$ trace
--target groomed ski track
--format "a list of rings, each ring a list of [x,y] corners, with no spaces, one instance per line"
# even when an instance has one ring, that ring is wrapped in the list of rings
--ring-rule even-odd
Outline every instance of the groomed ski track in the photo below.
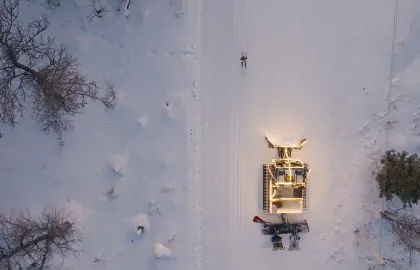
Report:
[[[355,248],[353,231],[366,217],[359,203],[373,191],[368,188],[370,177],[367,173],[370,152],[381,147],[384,136],[382,127],[383,119],[377,115],[386,108],[386,91],[389,62],[393,1],[374,0],[367,3],[361,0],[344,3],[325,0],[315,1],[307,0],[289,1],[267,0],[214,0],[201,2],[200,26],[201,40],[199,69],[200,75],[201,178],[200,183],[203,197],[202,218],[199,227],[202,237],[197,243],[201,251],[201,258],[194,269],[223,269],[236,270],[259,269],[263,263],[267,267],[292,267],[298,269],[311,269],[315,266],[325,269],[363,269],[367,261],[359,259],[367,254]],[[296,143],[305,137],[309,140],[303,151],[294,153],[294,157],[303,158],[313,167],[309,184],[307,217],[312,232],[301,236],[300,251],[287,252],[288,238],[284,238],[285,251],[272,252],[269,239],[260,235],[258,226],[250,221],[255,214],[265,217],[261,210],[261,165],[276,155],[267,145],[263,135],[268,135],[275,143]],[[242,72],[239,60],[242,51],[247,52],[248,62],[246,77]],[[363,92],[363,88],[371,89],[368,96]],[[376,28],[377,23],[388,27]],[[350,119],[343,123],[342,118]]]
[[[217,0],[213,1],[202,1],[202,31],[203,35],[200,68],[202,87],[202,98],[205,102],[202,106],[203,145],[205,154],[203,156],[203,174],[206,195],[204,244],[203,248],[204,254],[203,269],[241,269],[240,249],[242,242],[242,189],[243,185],[242,170],[242,152],[243,148],[242,139],[243,121],[242,116],[243,110],[244,74],[240,67],[239,60],[241,53],[246,50],[245,26],[246,22],[246,0]]]

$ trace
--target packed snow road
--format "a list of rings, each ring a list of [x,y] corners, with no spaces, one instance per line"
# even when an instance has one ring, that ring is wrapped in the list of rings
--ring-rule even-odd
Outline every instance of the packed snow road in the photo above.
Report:
[[[362,259],[366,251],[357,249],[354,242],[353,228],[365,220],[366,214],[359,203],[371,192],[368,173],[370,151],[381,148],[383,140],[381,111],[386,108],[387,85],[394,2],[377,0],[367,2],[360,0],[348,2],[299,0],[295,1],[215,0],[202,2],[200,72],[202,147],[202,179],[204,187],[204,209],[202,249],[203,256],[202,269],[257,269],[264,262],[265,266],[293,265],[297,269],[311,269],[313,265],[326,264],[324,269],[358,269],[365,266],[366,261]],[[297,143],[304,138],[309,139],[302,151],[294,154],[309,163],[312,169],[308,187],[308,210],[305,214],[311,228],[310,234],[302,235],[301,251],[271,251],[269,239],[260,235],[258,225],[251,222],[255,214],[262,215],[261,208],[262,195],[261,172],[262,164],[275,156],[275,152],[267,147],[264,134],[276,143]],[[242,51],[248,54],[247,76],[242,73],[239,60]],[[286,236],[285,247],[289,242]]]

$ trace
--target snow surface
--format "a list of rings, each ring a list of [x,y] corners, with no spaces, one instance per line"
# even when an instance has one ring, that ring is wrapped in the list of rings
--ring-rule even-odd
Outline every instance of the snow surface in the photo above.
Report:
[[[155,256],[158,257],[170,257],[172,253],[172,251],[167,247],[159,243],[158,242],[155,246]]]
[[[418,153],[420,142],[420,80],[418,74],[420,70],[420,13],[418,0],[399,1],[394,68],[390,75],[395,0],[352,1],[310,0],[279,1],[275,0],[152,0],[132,1],[128,11],[126,1],[121,1],[120,12],[109,12],[101,19],[87,20],[89,0],[63,1],[61,7],[49,15],[52,22],[49,32],[60,42],[65,43],[80,60],[83,72],[94,78],[108,77],[118,88],[118,104],[116,110],[105,112],[99,104],[88,105],[84,114],[77,117],[75,130],[65,135],[65,146],[59,149],[52,135],[40,134],[28,116],[15,130],[1,125],[0,155],[1,173],[0,205],[2,209],[32,209],[36,212],[48,205],[63,206],[75,213],[84,234],[83,251],[77,259],[68,258],[65,265],[70,269],[242,269],[259,269],[262,263],[267,267],[292,267],[297,269],[368,269],[373,256],[358,240],[354,233],[355,228],[360,228],[381,257],[407,260],[404,252],[391,246],[392,239],[387,224],[380,221],[378,213],[385,206],[380,199],[371,172],[375,158],[384,150],[386,121],[392,121],[388,147]],[[261,165],[276,154],[265,145],[264,134],[277,143],[296,143],[303,138],[309,139],[302,151],[293,153],[308,162],[312,169],[309,182],[307,218],[311,232],[302,236],[299,252],[271,252],[269,238],[260,235],[258,225],[251,222],[254,214],[275,221],[261,212]],[[244,50],[249,57],[246,75],[241,73],[238,59]],[[392,74],[391,117],[387,118],[389,81]],[[110,201],[104,193],[114,187],[117,197]],[[140,224],[146,230],[139,236],[135,230]],[[23,12],[37,14],[40,10],[33,7]],[[161,260],[161,256],[170,256],[171,260]]]

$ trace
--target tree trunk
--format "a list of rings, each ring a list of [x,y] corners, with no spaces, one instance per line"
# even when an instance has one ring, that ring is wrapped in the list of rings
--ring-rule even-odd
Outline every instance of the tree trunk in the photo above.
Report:
[[[11,258],[18,253],[25,250],[30,247],[38,244],[40,242],[49,239],[50,235],[46,234],[24,244],[22,244],[10,250],[10,251],[3,254],[1,259],[7,259],[7,260]]]
[[[381,218],[387,220],[391,222],[398,223],[397,221],[397,217],[394,213],[387,211],[383,211],[385,212],[380,212],[380,214]]]

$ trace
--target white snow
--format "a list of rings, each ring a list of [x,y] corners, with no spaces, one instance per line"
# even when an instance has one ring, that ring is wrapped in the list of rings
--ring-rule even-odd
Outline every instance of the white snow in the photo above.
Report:
[[[137,122],[142,126],[144,127],[147,126],[148,122],[149,124],[149,116],[146,114],[144,114],[142,115],[137,118]]]
[[[116,154],[112,155],[110,160],[109,163],[110,167],[111,167],[113,172],[119,174],[124,175],[126,172],[127,166],[130,159],[128,155],[126,154]]]
[[[99,104],[91,104],[75,120],[75,129],[64,136],[65,146],[59,149],[52,135],[40,134],[28,115],[15,130],[0,124],[0,180],[0,209],[32,209],[38,211],[46,206],[66,206],[83,222],[83,251],[78,258],[69,257],[64,264],[69,269],[91,269],[97,255],[104,264],[95,264],[98,269],[138,269],[140,265],[146,269],[233,269],[287,268],[302,269],[368,269],[373,256],[354,234],[355,228],[370,229],[365,234],[373,248],[384,258],[403,259],[402,264],[407,267],[407,255],[398,248],[393,248],[388,224],[381,221],[378,213],[384,207],[371,172],[385,145],[386,121],[392,121],[388,147],[418,153],[420,149],[420,79],[420,10],[415,6],[419,0],[399,1],[394,68],[390,73],[395,1],[391,0],[316,1],[310,0],[279,1],[275,0],[223,0],[201,1],[192,0],[132,1],[128,10],[126,0],[116,3],[122,10],[110,12],[89,22],[88,0],[62,1],[60,8],[50,14],[51,25],[49,33],[68,46],[80,60],[82,71],[90,78],[108,78],[116,85],[118,103],[115,110],[105,112]],[[301,235],[300,251],[288,252],[288,236],[284,237],[285,251],[272,252],[268,238],[260,234],[259,225],[252,222],[254,215],[277,221],[261,211],[261,165],[276,156],[263,139],[265,135],[277,143],[297,143],[305,137],[309,141],[295,156],[308,162],[312,168],[308,190],[308,209],[304,217],[309,221],[310,233]],[[241,73],[239,58],[243,50],[248,56],[246,75]],[[119,195],[113,200],[104,200],[104,192],[114,186]],[[391,113],[388,119],[389,78],[392,82]],[[177,260],[157,260],[153,257],[169,257]],[[37,16],[39,9],[24,10]],[[136,226],[145,226],[140,237]],[[173,235],[177,235],[177,241],[165,241]]]
[[[143,227],[145,231],[148,230],[150,230],[150,222],[147,214],[145,213],[140,213],[130,218],[128,223],[131,229],[137,233],[138,234],[142,234],[143,232],[143,230],[139,231],[138,227],[141,226]]]
[[[85,216],[91,214],[92,212],[92,210],[85,209],[80,203],[80,202],[73,200],[69,200],[64,204],[64,208],[66,211],[71,213],[73,217],[77,220],[79,224],[83,224]]]
[[[156,243],[155,245],[154,252],[155,256],[159,258],[160,257],[170,257],[172,253],[171,249],[159,243]]]

